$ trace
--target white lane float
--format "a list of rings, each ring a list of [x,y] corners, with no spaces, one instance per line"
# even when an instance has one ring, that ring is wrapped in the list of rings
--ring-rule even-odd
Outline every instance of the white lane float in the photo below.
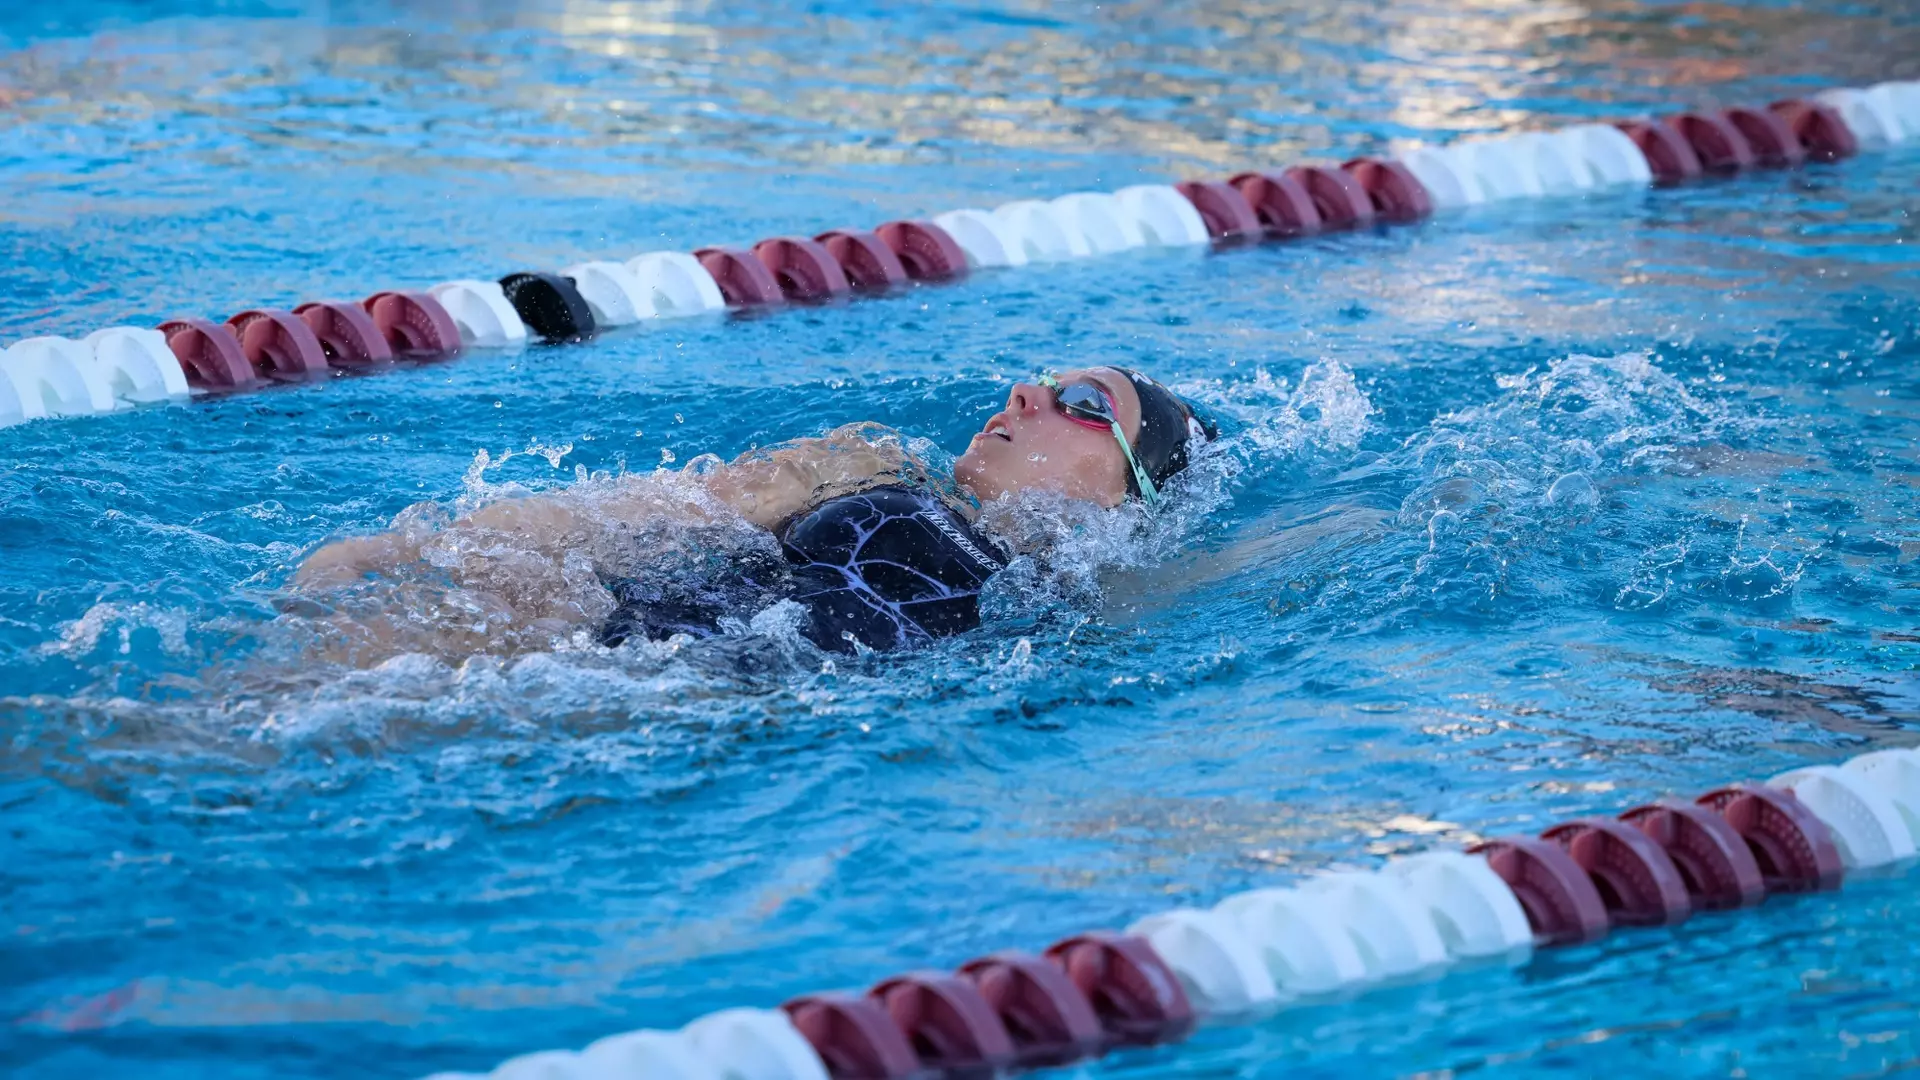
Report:
[[[1434,146],[1418,146],[1401,153],[1399,159],[1428,192],[1436,209],[1448,209],[1485,203],[1487,196],[1470,166],[1446,148]]]
[[[1789,790],[1830,828],[1846,868],[1870,868],[1912,857],[1915,853],[1914,838],[1896,805],[1861,775],[1830,766],[1813,766],[1785,772],[1766,781],[1767,786]]]
[[[591,1044],[578,1054],[582,1074],[595,1080],[640,1080],[729,1080],[726,1076],[700,1054],[681,1033],[652,1030],[637,1030],[606,1037]]]
[[[141,403],[188,396],[190,391],[184,371],[159,330],[149,328],[113,327],[92,332],[82,343],[90,353],[96,370],[106,382],[117,400],[129,403]]]
[[[1175,188],[1169,185],[1144,184],[1126,187],[1114,192],[1115,202],[1122,212],[1130,216],[1141,233],[1144,243],[1167,247],[1204,245],[1210,242],[1211,238],[1203,219],[1192,203]]]
[[[1861,148],[1881,148],[1901,142],[1904,128],[1892,111],[1891,95],[1870,95],[1862,90],[1851,88],[1832,88],[1814,94],[1813,99],[1834,109],[1852,132]]]
[[[1450,148],[1456,159],[1473,174],[1490,201],[1517,198],[1538,198],[1546,193],[1537,173],[1531,156],[1524,145],[1509,137],[1496,137],[1453,144]]]
[[[1650,186],[1653,182],[1652,170],[1644,155],[1627,135],[1612,125],[1595,123],[1575,126],[1559,133],[1557,137],[1585,164],[1597,184]]]
[[[504,347],[526,343],[528,330],[497,282],[463,279],[435,285],[427,291],[450,315],[459,329],[464,346]]]
[[[1004,237],[1025,254],[1028,261],[1061,261],[1086,257],[1093,253],[1087,241],[1077,230],[1067,223],[1050,203],[1027,198],[1003,204],[992,211],[992,215],[1000,226]]]
[[[1180,979],[1196,1009],[1210,1014],[1243,1012],[1280,1001],[1280,992],[1258,948],[1245,936],[1232,918],[1214,911],[1184,908],[1151,915],[1129,926],[1126,933],[1145,938]]]
[[[1870,91],[1884,96],[1901,128],[1904,141],[1920,140],[1920,81],[1880,83]]]
[[[40,337],[21,340],[0,353],[0,368],[6,371],[22,403],[29,397],[37,398],[48,416],[81,416],[112,411],[119,407],[109,383],[96,367],[92,350],[81,342],[59,337]]]
[[[1426,909],[1449,953],[1456,957],[1484,957],[1529,952],[1534,944],[1533,930],[1516,896],[1483,858],[1455,851],[1434,851],[1390,861],[1381,873],[1400,882],[1405,893]]]
[[[814,1050],[783,1011],[735,1007],[697,1019],[683,1028],[680,1034],[703,1059],[717,1068],[723,1080],[829,1080],[827,1070]]]
[[[1079,233],[1092,253],[1098,255],[1109,254],[1144,246],[1146,241],[1142,231],[1132,217],[1121,208],[1113,195],[1102,192],[1076,192],[1056,198],[1050,204],[1059,220]]]
[[[4,367],[0,365],[0,427],[6,427],[47,416],[43,397],[27,392]]]
[[[934,223],[950,235],[966,255],[970,268],[994,268],[1026,265],[1028,261],[1025,251],[990,212],[968,208],[944,213],[933,218]]]
[[[655,317],[656,313],[651,293],[624,264],[608,261],[589,261],[565,268],[560,273],[572,281],[591,309],[597,326],[610,327],[626,325]]]
[[[1841,766],[1843,771],[1855,775],[1876,789],[1892,803],[1900,813],[1916,843],[1920,847],[1920,753],[1910,749],[1871,752],[1857,756]]]
[[[1405,976],[1445,962],[1449,954],[1436,926],[1424,906],[1416,902],[1397,879],[1366,872],[1333,872],[1312,878],[1300,885],[1300,891],[1325,898],[1351,936],[1372,978],[1384,979]]]
[[[1232,920],[1246,940],[1257,949],[1278,989],[1293,995],[1324,994],[1368,979],[1367,966],[1338,914],[1332,910],[1325,897],[1306,894],[1294,889],[1266,888],[1230,896],[1215,906],[1214,912]]]
[[[709,271],[691,254],[679,252],[649,252],[630,259],[624,265],[645,294],[654,315],[664,317],[688,316],[725,311],[726,304],[723,294]]]
[[[1529,161],[1545,195],[1562,195],[1578,193],[1596,185],[1592,175],[1581,156],[1554,133],[1524,132],[1510,137],[1516,151]]]
[[[1901,84],[1885,82],[1860,90],[1862,96],[1880,117],[1886,128],[1889,141],[1896,144],[1920,138],[1920,130],[1905,114]]]
[[[527,1054],[503,1062],[487,1075],[487,1080],[589,1080],[592,1075],[584,1067],[579,1055],[569,1051],[551,1050]]]

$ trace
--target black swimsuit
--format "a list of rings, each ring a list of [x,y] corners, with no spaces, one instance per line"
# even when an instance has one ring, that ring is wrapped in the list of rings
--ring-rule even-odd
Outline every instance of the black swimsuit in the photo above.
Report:
[[[674,632],[713,634],[726,605],[763,604],[785,595],[808,610],[802,633],[822,650],[852,652],[855,642],[874,650],[899,649],[979,626],[978,594],[988,577],[1004,568],[1005,553],[974,531],[967,521],[930,492],[894,485],[836,497],[789,520],[776,531],[787,566],[785,588],[771,580],[770,567],[750,564],[730,570],[732,580],[687,596],[657,595],[640,579],[621,579],[610,586],[620,606],[602,630],[602,643],[612,646],[637,633],[656,638]]]

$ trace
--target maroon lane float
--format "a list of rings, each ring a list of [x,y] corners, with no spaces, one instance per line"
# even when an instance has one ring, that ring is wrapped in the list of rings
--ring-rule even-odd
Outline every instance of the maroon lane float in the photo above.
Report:
[[[965,253],[947,232],[930,221],[902,220],[883,224],[876,229],[876,235],[889,246],[902,263],[911,279],[919,281],[938,281],[958,278],[967,275],[968,267]]]
[[[1244,172],[1231,177],[1228,183],[1238,191],[1253,209],[1269,236],[1280,238],[1309,235],[1321,231],[1322,219],[1313,199],[1300,183],[1289,175],[1254,172]]]

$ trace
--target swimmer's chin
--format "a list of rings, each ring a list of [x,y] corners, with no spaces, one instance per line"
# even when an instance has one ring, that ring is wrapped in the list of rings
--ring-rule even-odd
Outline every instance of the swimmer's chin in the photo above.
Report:
[[[979,435],[966,452],[955,461],[953,472],[955,484],[977,500],[982,502],[1003,497],[1009,494],[1004,485],[993,482],[991,468],[978,452]]]
[[[1047,483],[1032,484],[1008,483],[1003,476],[996,476],[991,466],[970,451],[954,463],[954,484],[972,496],[983,511],[990,504],[1002,504],[1010,508],[1019,506],[1027,495],[1037,495],[1043,498],[1056,498],[1085,503],[1100,509],[1112,509],[1114,504],[1074,491],[1063,490],[1061,486]],[[978,517],[977,511],[967,511],[970,518]]]
[[[989,498],[989,491],[993,485],[987,482],[987,464],[979,458],[979,437],[976,433],[964,454],[954,460],[954,484],[966,488],[966,492],[978,500]]]

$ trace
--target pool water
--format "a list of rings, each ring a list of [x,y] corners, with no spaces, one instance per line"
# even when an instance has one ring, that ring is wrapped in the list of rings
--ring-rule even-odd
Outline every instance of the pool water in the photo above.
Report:
[[[817,308],[626,329],[580,347],[489,353],[299,387],[0,430],[0,1069],[14,1076],[414,1076],[876,979],[1349,866],[1920,740],[1920,151],[1686,187],[1484,208],[1411,227],[1215,253],[1143,251]],[[1435,138],[1920,76],[1920,11],[1896,0],[1814,3],[1245,3],[899,6],[472,0],[73,3],[0,12],[1,340],[546,267],[1380,149],[1394,138]],[[328,608],[287,588],[292,568],[324,539],[428,520],[519,489],[673,481],[654,470],[869,419],[956,453],[1017,377],[1107,361],[1151,370],[1210,407],[1230,429],[1157,521],[1041,508],[1063,554],[998,582],[981,630],[908,655],[825,658],[765,611],[713,642],[614,649],[517,623],[443,649],[348,641]],[[1081,1067],[1090,1078],[1477,1074],[1878,1075],[1920,1062],[1913,877],[1890,874],[1812,896],[1287,1011]],[[358,598],[448,630],[471,611],[376,591]],[[584,597],[580,566],[543,566],[526,588]],[[736,538],[665,530],[648,542],[700,551]]]

